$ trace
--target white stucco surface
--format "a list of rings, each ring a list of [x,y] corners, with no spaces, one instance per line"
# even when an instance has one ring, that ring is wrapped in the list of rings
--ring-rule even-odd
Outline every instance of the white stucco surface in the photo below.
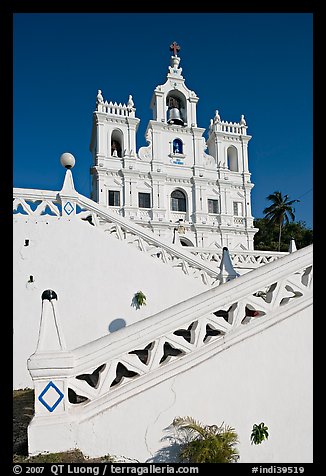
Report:
[[[200,280],[189,277],[107,234],[86,222],[44,216],[37,219],[17,215],[14,219],[13,240],[13,311],[14,335],[13,339],[14,351],[14,388],[32,387],[32,382],[26,366],[26,361],[35,350],[37,341],[41,312],[41,295],[44,290],[51,289],[58,294],[58,308],[63,331],[68,350],[74,348],[107,334],[123,324],[128,325],[144,318],[207,289]],[[131,305],[134,294],[140,290],[147,296],[147,305],[137,310]],[[30,240],[26,247],[25,240]],[[34,282],[29,282],[32,275]]]
[[[205,362],[128,399],[88,420],[78,424],[77,446],[86,454],[94,456],[109,453],[142,461],[173,461],[173,450],[165,438],[173,433],[167,429],[176,416],[191,416],[205,424],[219,424],[223,422],[235,428],[240,440],[239,446],[240,462],[303,463],[312,462],[312,324],[312,310],[311,306],[215,355]],[[269,439],[258,445],[250,445],[250,436],[253,425],[264,421],[269,430]]]

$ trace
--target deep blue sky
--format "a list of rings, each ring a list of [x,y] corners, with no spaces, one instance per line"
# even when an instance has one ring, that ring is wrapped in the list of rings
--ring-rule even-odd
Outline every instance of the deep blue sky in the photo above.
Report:
[[[239,121],[241,114],[245,115],[251,140],[249,144],[249,169],[255,186],[252,191],[252,210],[255,218],[262,217],[264,208],[270,204],[266,199],[267,194],[279,191],[301,201],[295,205],[296,221],[302,220],[312,228],[312,207],[313,137],[312,133],[313,53],[313,15],[309,13],[118,13],[80,14],[70,13],[14,14],[14,153],[13,174],[15,187],[60,190],[65,172],[59,161],[60,155],[67,150],[75,155],[76,163],[73,172],[76,190],[89,197],[91,156],[89,146],[97,90],[101,89],[105,100],[126,103],[132,93],[137,115],[141,120],[137,135],[137,150],[146,143],[144,136],[147,123],[153,116],[149,106],[153,91],[157,85],[165,82],[170,60],[169,45],[176,40],[181,47],[179,54],[186,85],[198,94],[197,117],[198,126],[207,128],[217,108],[223,120]]]

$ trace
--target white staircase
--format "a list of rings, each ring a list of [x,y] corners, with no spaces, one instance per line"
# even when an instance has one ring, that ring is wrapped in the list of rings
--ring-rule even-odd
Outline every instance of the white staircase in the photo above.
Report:
[[[214,405],[205,405],[205,399],[212,401],[206,392],[213,394],[219,412],[214,416],[220,420],[230,413],[227,402],[233,400],[232,392],[224,399],[222,390],[229,382],[214,379],[214,371],[222,361],[224,366],[236,361],[236,366],[229,368],[230,381],[236,376],[239,406],[249,407],[236,418],[236,424],[240,430],[249,423],[246,417],[263,418],[263,414],[256,415],[255,409],[262,407],[267,414],[273,408],[276,428],[278,418],[285,422],[291,412],[291,401],[295,398],[301,402],[301,395],[293,395],[291,389],[301,389],[307,407],[292,428],[284,424],[285,438],[298,431],[302,435],[309,423],[310,399],[305,395],[310,358],[311,342],[306,330],[311,328],[312,304],[313,249],[312,245],[255,270],[221,286],[211,288],[192,298],[109,335],[72,350],[64,347],[55,300],[44,299],[38,349],[27,362],[35,386],[35,415],[29,427],[29,450],[31,454],[47,451],[62,451],[78,447],[91,456],[121,451],[127,456],[149,461],[159,452],[164,429],[175,413],[188,406],[202,415],[211,416]],[[285,382],[281,370],[289,372],[289,388],[282,404],[277,402],[277,394],[263,403],[258,398],[263,389],[257,388],[256,394],[251,387],[257,375],[264,370],[270,378],[266,384],[282,393]],[[242,363],[255,345],[259,347],[261,342],[265,342],[256,360],[251,361],[252,371],[246,375],[249,387],[243,386]],[[150,408],[155,409],[158,388],[165,394],[166,415],[159,413],[154,419]],[[206,374],[201,403],[191,397],[197,384],[191,377],[197,368],[197,382]],[[273,441],[271,461],[285,461],[288,456],[282,456],[283,441]],[[259,460],[259,454],[243,444],[243,459]],[[309,459],[310,445],[302,452],[304,441],[293,449]],[[294,348],[291,355],[287,355],[283,337],[287,335],[289,348]],[[42,343],[44,338],[53,343],[49,352]],[[128,417],[132,439],[124,433]],[[120,217],[120,229],[125,236],[127,227]],[[302,335],[307,336],[306,349],[302,348]],[[301,366],[302,380],[297,377],[297,366]],[[105,213],[96,205],[96,216]],[[248,404],[246,398],[253,398],[254,405]],[[290,462],[293,457],[292,448],[288,453]],[[78,202],[91,207],[87,200]],[[278,340],[283,344],[278,350]],[[188,400],[197,404],[188,405]],[[209,421],[217,424],[222,421]]]
[[[312,303],[313,245],[289,254],[237,251],[229,252],[236,271],[252,271],[222,285],[225,280],[219,268],[223,250],[188,249],[172,245],[144,228],[77,193],[74,188],[72,176],[68,169],[62,191],[14,189],[14,221],[21,233],[33,229],[20,227],[22,223],[42,225],[48,232],[34,236],[48,239],[55,227],[63,225],[64,233],[74,230],[70,245],[75,246],[75,237],[89,235],[90,242],[96,253],[96,243],[109,236],[108,247],[122,254],[124,244],[137,250],[144,255],[143,261],[162,263],[179,272],[182,285],[196,284],[187,297],[166,305],[162,311],[154,313],[117,331],[73,348],[65,344],[67,324],[81,327],[80,315],[75,316],[71,309],[63,314],[69,318],[61,321],[55,297],[52,293],[43,294],[41,319],[36,350],[27,361],[35,392],[35,415],[28,429],[30,454],[64,451],[78,447],[88,456],[99,456],[109,453],[140,461],[174,461],[164,434],[175,416],[191,415],[207,424],[219,424],[223,421],[235,427],[240,437],[240,462],[309,462],[313,459],[310,439],[301,435],[310,435],[312,430]],[[40,243],[33,250],[28,236],[19,235],[19,242],[23,240],[17,261],[19,279],[34,272]],[[250,430],[253,424],[266,420],[272,436],[263,449],[250,446]],[[24,289],[28,311],[27,296],[31,300],[39,290],[38,301],[42,292],[32,280]],[[96,313],[82,323],[83,330],[90,335],[96,321]],[[63,257],[57,270],[64,275],[67,255],[58,253],[52,256]],[[48,287],[62,297],[62,280],[57,279],[58,286]],[[81,294],[79,287],[67,286],[66,297],[75,288]],[[112,246],[112,238],[118,239],[120,248]],[[38,316],[33,311],[33,329]],[[50,246],[60,246],[54,239]],[[25,334],[25,349],[29,333]]]
[[[177,246],[173,245],[147,229],[134,223],[129,219],[124,217],[76,192],[74,188],[71,171],[67,170],[64,186],[61,191],[53,191],[15,188],[13,194],[13,211],[15,215],[26,216],[31,220],[49,219],[53,216],[59,218],[86,220],[93,226],[102,228],[105,233],[127,243],[129,245],[135,247],[140,251],[180,271],[184,274],[201,280],[204,284],[212,286],[220,284],[218,277],[222,254],[222,249],[207,249]],[[275,261],[288,253],[260,251],[229,251],[234,267],[242,274],[263,265]]]

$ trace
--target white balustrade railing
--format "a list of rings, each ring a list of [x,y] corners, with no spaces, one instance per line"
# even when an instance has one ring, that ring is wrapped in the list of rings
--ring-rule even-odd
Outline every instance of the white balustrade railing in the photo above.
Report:
[[[110,212],[117,215],[123,216],[123,210],[122,208],[114,207],[110,207]]]
[[[233,221],[234,223],[234,225],[245,225],[245,218],[243,217],[234,217]]]
[[[49,215],[60,216],[62,215],[62,211],[61,202],[57,191],[43,190],[26,189],[14,188],[13,193],[13,213],[33,216]]]
[[[221,286],[215,287],[143,320],[71,351],[64,350],[49,354],[37,352],[29,359],[28,366],[35,384],[36,418],[45,416],[48,422],[53,410],[43,403],[42,399],[49,386],[56,388],[60,399],[60,412],[70,418],[78,418],[79,422],[96,414],[144,390],[186,370],[224,349],[299,311],[312,304],[313,249],[311,245],[253,271],[250,276],[244,275]],[[46,307],[52,306],[54,319],[58,317],[55,311],[56,301],[42,301]],[[44,336],[41,324],[40,335]]]
[[[235,268],[249,268],[253,269],[272,262],[282,257],[286,256],[289,252],[279,252],[256,250],[245,250],[243,251],[229,251],[229,253],[232,263]],[[221,262],[222,254],[222,250],[214,250],[210,248],[188,247],[188,251],[199,257],[206,262],[214,262],[219,267]]]
[[[180,220],[186,220],[186,212],[172,212],[171,210],[170,215],[170,219],[173,220],[171,221],[176,223]]]
[[[137,217],[141,219],[151,220],[152,214],[151,210],[145,210],[139,209],[137,212]]]
[[[208,285],[219,284],[219,269],[210,265],[182,248],[179,249],[141,226],[134,223],[127,218],[120,216],[109,209],[73,191],[70,195],[67,193],[51,191],[18,189],[14,188],[14,214],[28,215],[34,218],[49,215],[61,216],[66,218],[87,220],[92,225],[102,228],[105,233],[136,247],[139,251],[144,252],[154,258],[158,259],[189,276],[200,279],[203,283]]]
[[[245,127],[239,123],[234,122],[222,121],[221,122],[217,124],[220,131],[228,133],[246,135],[246,127]]]
[[[15,188],[13,192],[13,213],[25,215],[35,218],[46,217],[50,215],[59,217],[64,216],[71,218],[76,217],[80,219],[87,220],[93,225],[102,227],[105,232],[117,238],[135,246],[141,251],[149,254],[154,258],[159,259],[177,269],[181,270],[184,274],[199,278],[207,285],[219,284],[218,276],[222,255],[222,250],[214,250],[210,248],[185,247],[180,250],[147,230],[120,215],[120,209],[104,207],[89,199],[75,192],[70,197],[58,191],[26,189]],[[258,251],[229,251],[234,268],[246,268],[253,269],[271,262],[287,254],[283,252]],[[186,213],[178,212],[172,215],[176,223],[180,218],[184,219]],[[143,210],[143,219],[150,219],[149,210]]]
[[[99,103],[97,106],[97,110],[104,113],[121,116],[126,117],[135,117],[135,108],[120,103],[118,104],[111,101],[109,102],[105,101],[104,103]]]

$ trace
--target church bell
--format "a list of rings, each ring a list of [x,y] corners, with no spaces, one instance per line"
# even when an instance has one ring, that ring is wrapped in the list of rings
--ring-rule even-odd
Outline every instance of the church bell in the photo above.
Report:
[[[174,107],[170,109],[169,110],[168,123],[171,124],[185,125],[184,124],[184,122],[181,117],[179,108]]]

